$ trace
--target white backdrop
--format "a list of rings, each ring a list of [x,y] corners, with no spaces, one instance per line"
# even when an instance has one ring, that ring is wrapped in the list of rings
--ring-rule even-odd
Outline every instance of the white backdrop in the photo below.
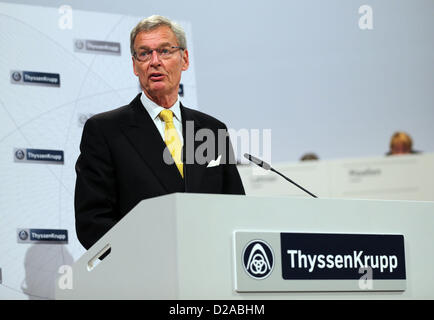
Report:
[[[55,277],[61,265],[69,265],[85,251],[76,238],[73,202],[75,181],[75,163],[79,153],[79,145],[84,122],[89,115],[113,109],[129,103],[140,91],[138,81],[133,72],[129,44],[129,32],[144,17],[138,17],[73,10],[73,29],[63,29],[58,25],[62,16],[56,8],[50,8],[0,3],[0,89],[0,265],[1,273],[0,298],[53,298]],[[69,244],[49,244],[19,243],[16,231],[23,228],[68,230]],[[64,163],[22,162],[13,153],[17,149],[29,149],[58,150],[64,153]],[[181,82],[184,88],[184,95],[181,99],[186,105],[197,106],[196,95],[194,53],[191,41],[189,41],[190,67],[183,75]],[[55,86],[21,82],[15,83],[10,73],[17,70],[21,72],[28,71],[60,75],[60,86]],[[83,53],[77,50],[76,39],[112,42],[120,43],[120,54],[109,54],[102,52]],[[180,21],[186,31],[187,39],[192,39],[191,24]]]
[[[201,110],[217,117],[236,130],[243,128],[272,129],[272,161],[277,162],[297,161],[306,151],[314,151],[323,159],[348,158],[385,155],[390,138],[396,130],[405,130],[414,138],[415,149],[434,153],[434,91],[432,87],[434,80],[434,0],[273,0],[222,0],[218,1],[128,0],[1,0],[7,2],[36,4],[58,8],[66,3],[76,9],[139,16],[146,16],[153,13],[165,15],[173,19],[191,22],[194,32],[195,56],[198,102]],[[359,21],[363,16],[358,9],[367,4],[372,9],[373,29],[360,30]]]

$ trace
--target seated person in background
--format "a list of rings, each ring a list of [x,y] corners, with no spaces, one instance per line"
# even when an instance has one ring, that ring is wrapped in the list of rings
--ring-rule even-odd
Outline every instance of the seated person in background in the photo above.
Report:
[[[300,159],[300,161],[317,160],[319,160],[319,157],[314,153],[307,153],[303,155]]]
[[[404,132],[395,132],[392,137],[390,143],[390,149],[388,153],[386,155],[390,156],[388,155],[410,154],[419,153],[418,151],[414,151],[412,145],[413,145],[411,137],[406,133]]]

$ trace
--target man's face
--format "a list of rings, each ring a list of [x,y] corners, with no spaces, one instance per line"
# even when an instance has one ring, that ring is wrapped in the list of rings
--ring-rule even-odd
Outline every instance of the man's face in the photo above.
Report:
[[[152,100],[170,97],[177,97],[178,93],[182,70],[183,71],[187,70],[189,65],[188,52],[186,49],[184,51],[180,50],[176,51],[169,59],[163,59],[158,56],[157,52],[153,51],[150,60],[143,62],[139,61],[133,57],[133,66],[135,75],[138,76],[141,86],[145,92]],[[175,35],[168,26],[162,26],[148,32],[140,32],[136,37],[134,43],[134,49],[136,53],[143,49],[148,50],[156,49],[169,46],[179,46]]]

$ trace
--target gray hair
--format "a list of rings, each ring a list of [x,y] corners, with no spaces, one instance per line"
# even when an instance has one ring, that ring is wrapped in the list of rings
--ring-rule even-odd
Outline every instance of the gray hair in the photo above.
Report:
[[[131,32],[130,37],[130,50],[132,55],[134,55],[134,45],[135,39],[138,33],[143,32],[147,32],[155,29],[159,27],[165,26],[169,27],[174,34],[178,42],[178,44],[181,48],[186,49],[187,47],[186,35],[182,27],[177,23],[172,21],[165,17],[158,15],[153,15],[149,17],[142,20],[135,26]]]

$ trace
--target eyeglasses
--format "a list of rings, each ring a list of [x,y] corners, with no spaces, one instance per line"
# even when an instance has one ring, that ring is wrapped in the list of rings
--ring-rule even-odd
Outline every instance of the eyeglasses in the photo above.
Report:
[[[158,57],[162,59],[167,59],[171,58],[174,53],[179,50],[184,50],[184,48],[177,46],[165,46],[167,47],[163,47],[155,49],[141,49],[133,54],[133,55],[138,61],[142,62],[146,62],[150,60],[154,51],[156,52]]]

